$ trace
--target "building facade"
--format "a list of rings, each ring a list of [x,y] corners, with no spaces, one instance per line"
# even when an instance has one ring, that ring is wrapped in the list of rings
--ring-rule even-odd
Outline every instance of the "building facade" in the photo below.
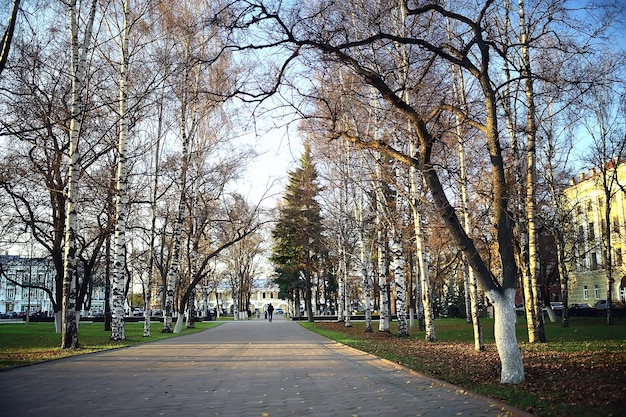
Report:
[[[55,292],[55,269],[48,258],[28,258],[12,255],[0,255],[1,272],[0,277],[0,313],[19,312],[36,312],[51,315],[53,310],[51,301],[47,293],[41,288],[46,288]]]
[[[53,315],[52,303],[44,287],[54,294],[56,284],[54,267],[50,258],[28,258],[15,255],[0,255],[0,313],[20,312],[31,312],[42,313],[49,317]],[[202,289],[196,291],[196,308],[200,311],[204,311],[205,306],[219,310],[221,314],[233,314],[234,302],[231,291],[224,287],[212,292]],[[278,288],[255,288],[251,293],[249,310],[253,313],[258,310],[261,316],[270,303],[277,309],[288,312],[288,302],[278,298]],[[87,317],[101,315],[105,309],[105,288],[99,285],[93,287],[89,301],[89,308],[81,311],[81,316]],[[159,297],[153,297],[153,310],[160,310],[161,306]],[[130,306],[126,303],[125,308],[130,315]]]
[[[250,294],[250,303],[248,307],[253,316],[257,310],[262,316],[268,305],[271,303],[275,309],[281,309],[286,313],[288,310],[288,301],[278,298],[278,288],[270,288],[257,288],[252,290]],[[235,304],[231,290],[226,289],[222,289],[209,295],[208,304],[210,308],[215,308],[219,306],[220,311],[230,315],[234,314]],[[195,305],[202,305],[202,302],[197,301]]]
[[[626,163],[618,164],[611,160],[604,168],[606,174],[599,170],[593,170],[570,180],[570,185],[564,192],[571,218],[571,240],[572,258],[568,265],[569,283],[569,304],[594,304],[602,300],[607,300],[608,289],[610,284],[613,302],[624,302],[626,295],[626,267],[624,256],[626,245]],[[610,202],[610,232],[611,244],[609,248],[606,243],[606,209],[607,201],[603,178],[608,177],[612,179],[606,184],[612,184]],[[612,282],[608,282],[607,271],[609,249],[612,260]]]

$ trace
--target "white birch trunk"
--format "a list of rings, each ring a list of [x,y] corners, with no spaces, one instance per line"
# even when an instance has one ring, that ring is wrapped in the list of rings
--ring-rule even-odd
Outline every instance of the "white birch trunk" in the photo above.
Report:
[[[159,181],[160,159],[160,149],[163,125],[163,99],[160,100],[158,110],[158,121],[154,160],[154,178],[152,184],[151,209],[151,223],[149,249],[148,280],[148,290],[146,300],[146,307],[144,315],[144,337],[150,337],[151,333],[152,296],[154,284],[154,270],[155,250],[156,230],[157,208],[157,202]]]
[[[200,240],[196,206],[195,202],[199,200],[199,186],[198,181],[194,180],[193,185],[194,190],[193,199],[190,210],[191,212],[191,241],[192,239],[190,258],[190,278],[189,276],[190,284],[198,272],[198,259],[199,255],[198,250]],[[187,328],[194,328],[195,326],[194,320],[195,320],[194,314],[195,308],[195,288],[191,289],[189,298],[187,301],[187,308],[188,312],[187,317]],[[173,332],[178,333],[182,332],[182,325],[179,331],[178,329],[178,324]]]
[[[380,316],[379,321],[379,331],[384,332],[390,332],[390,321],[389,302],[387,281],[386,252],[382,240],[379,240],[378,247],[378,267],[379,299]],[[382,232],[378,231],[379,239],[382,238]]]
[[[339,261],[338,275],[339,279],[338,292],[338,302],[337,317],[337,321],[340,322],[344,321],[345,300],[344,296],[343,275],[343,271],[344,269],[343,264],[343,260],[341,257]]]
[[[414,224],[418,277],[418,285],[420,288],[421,300],[423,308],[424,320],[425,339],[429,341],[436,341],[436,335],[434,321],[434,312],[432,303],[428,270],[429,267],[424,254],[424,236],[421,221],[421,216],[418,196],[417,175],[415,168],[411,167],[410,172],[411,207]],[[414,144],[410,143],[410,152],[414,153]]]
[[[463,263],[461,272],[463,277],[464,293],[465,306],[466,320],[467,323],[472,323],[473,316],[472,313],[471,297],[470,292],[469,274],[470,268],[467,263],[465,255],[463,255]]]
[[[124,19],[121,46],[121,53],[119,87],[119,115],[118,162],[116,178],[116,202],[114,252],[114,270],[112,280],[112,305],[111,340],[125,340],[124,313],[126,257],[126,227],[128,207],[127,151],[128,118],[127,101],[128,65],[128,30],[129,0],[125,0],[124,5]]]
[[[65,349],[70,348],[78,348],[78,333],[76,304],[77,300],[77,291],[76,274],[77,268],[76,249],[77,215],[76,208],[78,200],[78,179],[80,171],[80,154],[78,145],[84,109],[83,96],[86,82],[87,62],[87,55],[90,45],[97,1],[92,0],[84,37],[82,48],[79,44],[78,35],[78,13],[76,0],[70,0],[68,6],[70,33],[71,65],[72,83],[69,160],[66,218],[62,315],[62,336],[61,347]]]
[[[54,312],[54,316],[53,314],[54,319],[55,333],[61,333],[62,331],[63,317],[62,311],[58,311],[60,312]]]
[[[525,193],[523,189],[523,175],[521,166],[522,158],[519,141],[517,139],[516,129],[517,123],[516,115],[517,111],[515,106],[511,103],[516,103],[515,99],[511,101],[513,94],[510,90],[511,80],[509,65],[507,59],[503,63],[503,68],[504,76],[506,81],[504,85],[503,103],[508,134],[510,138],[513,155],[513,171],[516,197],[514,201],[517,206],[517,216],[519,235],[519,248],[518,261],[521,278],[522,289],[524,294],[525,314],[527,322],[527,330],[530,342],[532,343],[537,340],[535,332],[535,324],[536,319],[533,307],[534,301],[531,288],[530,279],[530,271],[528,268],[528,228],[525,207],[523,202]],[[504,0],[504,8],[506,12],[504,18],[504,26],[508,33],[511,29],[511,24],[510,20],[511,8],[509,0]]]
[[[341,262],[343,266],[342,271],[342,279],[344,303],[344,307],[345,319],[344,318],[345,327],[351,327],[351,313],[352,311],[350,299],[350,294],[348,281],[349,277],[349,257],[347,251],[347,237],[348,233],[347,228],[347,221],[344,221],[341,227]],[[348,184],[350,159],[349,146],[347,142],[344,142],[344,146],[341,151],[344,158],[345,167],[344,174],[342,177],[342,183],[340,195],[341,213],[342,217],[348,217]]]
[[[528,228],[528,256],[531,290],[534,302],[532,306],[535,319],[535,333],[541,342],[546,341],[540,304],[541,298],[538,276],[540,272],[539,256],[537,250],[536,207],[535,195],[536,177],[536,135],[537,129],[536,122],[533,81],[527,35],[527,24],[525,20],[525,9],[523,0],[519,0],[521,46],[523,65],[523,74],[525,78],[525,88],[527,107],[527,168],[526,191],[526,212]]]
[[[382,217],[384,214],[384,195],[382,187],[382,183],[381,162],[379,157],[376,162],[376,216],[377,242],[378,273],[379,295],[379,312],[380,316],[379,321],[379,332],[390,332],[390,323],[389,302],[387,282],[386,254],[383,230]]]
[[[473,269],[470,267],[465,254],[463,254],[463,266],[466,306],[467,321],[472,323],[473,329],[475,351],[479,352],[485,350],[479,307],[478,287]],[[461,206],[464,229],[467,235],[471,235],[471,222],[469,214],[469,205],[467,193],[467,175],[464,146],[461,128],[461,121],[459,115],[455,113],[456,125],[456,131],[458,146],[460,173]],[[460,69],[456,72],[453,66],[451,70],[455,81],[453,84],[453,91],[459,105],[465,107],[466,102],[464,81],[463,74]]]
[[[421,282],[419,262],[416,259],[416,282],[415,289],[416,311],[418,324],[418,328],[421,332],[426,330],[424,308],[422,297],[422,287]]]
[[[151,333],[151,318],[152,292],[154,280],[155,238],[156,240],[156,225],[157,207],[156,203],[158,192],[159,160],[160,154],[160,146],[162,122],[162,102],[159,107],[159,116],[157,138],[155,153],[155,158],[154,177],[152,186],[151,207],[151,223],[149,249],[148,280],[148,289],[146,299],[146,308],[144,314],[144,328],[143,337],[150,337]]]
[[[398,324],[397,327],[397,334],[401,337],[405,337],[409,335],[406,314],[406,295],[404,277],[404,263],[401,237],[399,233],[395,233],[394,239],[390,246],[393,257],[392,263],[394,272],[394,282],[396,297],[396,311]]]
[[[434,321],[434,312],[432,302],[428,269],[429,269],[428,263],[424,256],[423,241],[423,233],[421,225],[421,216],[417,207],[414,204],[412,208],[416,238],[416,253],[418,262],[419,276],[419,285],[421,289],[421,298],[424,311],[425,339],[432,342],[437,341]]]
[[[365,244],[366,246],[365,237],[365,226],[363,216],[363,191],[361,187],[359,198],[358,212],[359,228],[360,261],[363,281],[363,285],[365,308],[365,319],[366,325],[365,332],[373,332],[372,325],[372,313],[370,308],[371,298],[371,291],[370,278],[368,272],[368,261],[366,255]]]
[[[182,230],[185,208],[186,196],[186,174],[187,156],[188,152],[186,136],[183,136],[183,151],[181,156],[183,167],[181,171],[180,186],[180,192],[178,208],[178,213],[173,236],[173,253],[170,267],[168,271],[167,280],[166,296],[164,318],[164,324],[162,333],[173,333],[172,322],[174,303],[174,290],[178,274],[180,257]],[[184,312],[178,312],[181,314]]]
[[[185,317],[184,310],[183,312],[179,312],[176,322],[173,329],[173,333],[181,333],[184,320],[184,315]]]
[[[502,292],[493,290],[488,292],[488,296],[494,307],[494,335],[497,348],[501,363],[501,383],[508,384],[517,384],[524,381],[524,368],[521,355],[516,336],[516,317],[514,300],[515,298],[515,288],[509,288]]]
[[[170,266],[167,277],[164,319],[164,324],[162,333],[173,333],[172,321],[174,306],[174,291],[179,270],[182,232],[186,203],[187,177],[189,162],[189,144],[190,140],[187,125],[187,114],[189,103],[188,93],[189,85],[189,61],[186,56],[184,61],[187,66],[184,69],[183,79],[181,87],[181,102],[179,128],[182,146],[181,159],[181,171],[179,179],[179,199],[177,213],[177,219],[175,225],[173,237],[173,252]],[[184,314],[184,312],[179,312],[179,314]]]
[[[343,280],[344,292],[343,290],[344,295],[345,327],[352,327],[351,318],[351,308],[350,295],[348,281],[349,276],[348,267],[347,254],[344,247],[342,251],[344,269],[343,267]]]
[[[479,292],[476,278],[473,270],[468,265],[468,276],[470,292],[471,310],[472,323],[474,332],[474,345],[475,351],[480,352],[485,350],[484,339],[482,329],[482,323],[480,318],[479,299]]]

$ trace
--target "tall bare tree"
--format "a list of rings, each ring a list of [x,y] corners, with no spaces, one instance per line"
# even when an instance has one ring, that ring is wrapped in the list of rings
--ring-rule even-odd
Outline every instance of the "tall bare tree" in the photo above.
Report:
[[[124,320],[125,312],[124,306],[126,266],[126,231],[128,211],[128,200],[127,145],[129,130],[128,97],[128,70],[129,64],[130,0],[124,0],[122,7],[123,20],[120,38],[119,94],[119,130],[117,158],[118,162],[116,176],[115,221],[114,264],[112,291],[113,295],[112,302],[112,319],[111,340],[125,340]]]
[[[591,152],[591,164],[598,173],[595,178],[603,196],[599,201],[598,210],[603,212],[599,219],[602,224],[600,236],[603,257],[602,262],[606,272],[607,298],[607,324],[611,325],[614,321],[612,311],[614,299],[615,283],[614,270],[615,266],[613,245],[614,223],[613,215],[615,196],[626,189],[626,185],[618,178],[617,166],[623,162],[626,151],[626,102],[624,98],[625,84],[620,76],[624,63],[623,57],[611,57],[607,52],[605,56],[604,80],[593,86],[584,105],[587,109],[586,116],[583,120],[583,126],[592,139]]]
[[[17,20],[17,16],[20,9],[21,0],[14,0],[10,15],[2,40],[0,54],[0,74],[2,74],[8,59]]]
[[[292,48],[280,68],[279,76],[290,74],[283,68],[304,52],[311,53],[317,51],[339,63],[366,84],[374,88],[387,106],[411,124],[418,149],[417,155],[409,155],[396,147],[386,138],[367,138],[355,135],[353,131],[337,130],[346,126],[328,126],[336,138],[343,138],[359,146],[378,150],[399,161],[416,167],[424,176],[425,182],[441,215],[458,245],[464,251],[480,282],[496,309],[495,333],[502,366],[501,380],[505,383],[518,383],[524,379],[523,364],[515,333],[515,318],[514,301],[517,271],[512,242],[512,227],[508,213],[508,195],[504,159],[498,123],[498,103],[491,68],[494,63],[490,55],[498,52],[489,38],[490,13],[494,7],[489,0],[477,8],[456,12],[434,3],[419,5],[405,3],[408,24],[405,37],[397,30],[396,21],[389,15],[390,7],[372,3],[359,19],[359,27],[368,27],[367,35],[359,36],[330,16],[343,13],[341,6],[321,8],[311,4],[296,10],[290,15],[268,8],[261,2],[246,2],[244,8],[236,14],[240,19],[233,26],[249,28],[262,21],[265,28],[272,27],[275,42],[263,45],[255,44],[255,49],[280,45],[284,50]],[[398,67],[388,60],[376,60],[385,57],[369,52],[386,49],[390,45],[411,45],[420,46],[424,60],[415,59],[416,80],[441,80],[436,63],[444,62],[458,66],[475,79],[480,93],[481,112],[474,114],[463,114],[464,119],[483,134],[491,166],[491,185],[494,232],[497,237],[501,271],[498,278],[490,271],[471,237],[467,234],[445,191],[434,158],[439,135],[435,122],[438,114],[459,110],[453,106],[433,106],[429,109],[419,108],[399,95],[395,81],[400,79]],[[453,42],[441,41],[435,34],[445,32],[446,18],[458,22],[458,30]],[[378,24],[366,26],[365,22],[374,17]]]
[[[78,191],[81,153],[78,148],[82,122],[84,115],[84,98],[88,65],[88,56],[90,49],[97,4],[96,0],[91,1],[86,21],[84,23],[83,40],[79,41],[81,23],[80,18],[80,11],[75,0],[69,0],[68,5],[72,80],[69,161],[65,232],[65,242],[63,284],[63,305],[62,336],[61,347],[65,349],[78,347],[78,334],[76,304],[76,282],[77,264],[76,251],[77,217]]]

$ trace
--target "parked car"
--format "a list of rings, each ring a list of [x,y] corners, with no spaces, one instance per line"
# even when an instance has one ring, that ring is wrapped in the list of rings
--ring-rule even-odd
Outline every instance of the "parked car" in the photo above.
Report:
[[[598,310],[606,310],[607,308],[607,300],[599,300],[594,304],[594,308]],[[622,303],[613,301],[612,306],[613,309],[620,309],[624,307]]]
[[[18,313],[13,311],[11,312],[2,313],[2,315],[0,315],[0,318],[7,319],[15,319],[18,317]]]
[[[571,309],[589,309],[593,307],[590,304],[586,303],[571,303],[568,308]]]
[[[45,312],[37,311],[29,311],[29,318],[31,319],[29,320],[46,318],[46,314]]]
[[[282,308],[277,308],[275,312],[277,314],[284,314],[284,312]]]
[[[550,302],[550,307],[551,305],[552,310],[556,311],[564,309],[563,308],[563,303],[561,302]]]

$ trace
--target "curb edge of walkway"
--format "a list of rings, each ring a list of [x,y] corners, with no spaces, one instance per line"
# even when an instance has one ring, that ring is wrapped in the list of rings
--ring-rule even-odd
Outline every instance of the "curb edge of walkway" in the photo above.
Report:
[[[520,409],[504,402],[453,384],[433,377],[412,369],[405,365],[400,364],[391,360],[385,359],[368,352],[364,351],[334,340],[313,331],[302,326],[300,328],[319,336],[333,343],[349,350],[355,351],[381,361],[386,364],[414,375],[425,380],[429,381],[432,385],[436,385],[448,388],[464,395],[485,401],[497,407],[515,417],[537,417],[536,415]]]

